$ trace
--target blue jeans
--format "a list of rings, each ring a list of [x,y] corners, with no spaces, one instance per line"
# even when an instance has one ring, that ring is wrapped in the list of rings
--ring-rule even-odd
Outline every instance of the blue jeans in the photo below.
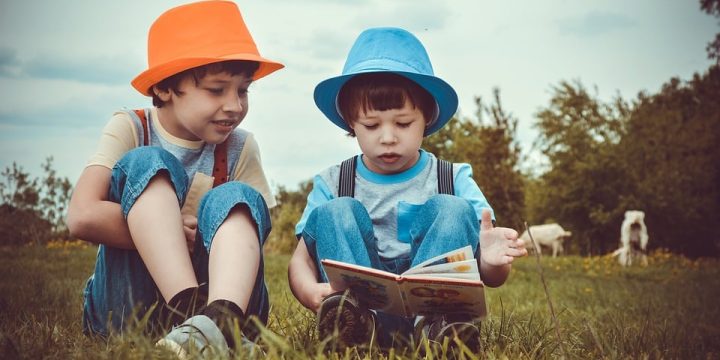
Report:
[[[356,199],[345,197],[334,199],[316,208],[309,216],[302,235],[310,254],[319,270],[319,281],[328,282],[327,277],[319,260],[324,259],[331,259],[383,270],[399,274],[424,261],[452,250],[469,245],[476,254],[479,236],[479,221],[470,203],[461,198],[449,195],[435,195],[422,205],[410,226],[411,248],[408,256],[395,258],[383,258],[378,254],[377,245],[370,216],[362,204]],[[388,345],[393,341],[394,333],[406,337],[413,332],[414,319],[378,312],[378,319],[383,330],[379,337],[380,344]]]
[[[94,274],[88,279],[84,292],[83,332],[107,336],[111,331],[122,331],[135,319],[146,315],[153,305],[159,306],[163,301],[159,291],[138,252],[101,245],[98,250]],[[207,283],[209,254],[214,235],[231,210],[237,206],[246,206],[256,224],[261,248],[271,229],[269,213],[265,201],[259,193],[248,185],[238,182],[228,182],[209,191],[201,200],[198,210],[198,226],[194,250],[191,259],[198,283]],[[125,219],[135,202],[153,177],[162,171],[167,173],[175,189],[179,206],[183,205],[189,186],[187,174],[179,161],[170,153],[158,147],[140,147],[127,152],[113,168],[109,192],[109,200],[120,204]],[[267,320],[269,309],[268,295],[263,273],[264,265],[261,250],[259,268],[246,314],[257,316],[264,324]],[[153,321],[158,312],[151,312],[149,321]]]

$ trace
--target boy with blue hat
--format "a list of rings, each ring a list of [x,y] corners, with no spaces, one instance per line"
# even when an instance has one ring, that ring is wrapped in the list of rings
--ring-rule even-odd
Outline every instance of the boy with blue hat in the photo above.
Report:
[[[99,244],[95,270],[87,282],[84,293],[83,327],[85,332],[103,336],[125,330],[140,318],[147,320],[148,330],[167,334],[157,343],[185,356],[227,355],[233,344],[254,347],[250,317],[257,317],[263,324],[267,321],[269,309],[268,296],[263,274],[262,246],[270,230],[269,207],[276,205],[262,167],[258,145],[250,132],[237,128],[248,112],[248,88],[252,83],[284,66],[261,56],[236,4],[231,1],[202,1],[175,7],[160,15],[150,28],[148,38],[148,68],[131,82],[141,94],[152,97],[154,107],[132,111],[117,111],[104,129],[98,148],[77,182],[68,211],[68,227],[73,236]]]
[[[305,307],[317,312],[319,337],[326,338],[338,326],[340,343],[344,345],[366,344],[377,330],[380,345],[387,346],[399,338],[409,339],[412,333],[435,340],[456,336],[472,348],[479,349],[479,329],[477,320],[467,316],[447,315],[412,319],[366,310],[351,293],[330,286],[320,260],[329,259],[380,269],[399,274],[426,260],[450,251],[470,245],[476,255],[482,280],[488,286],[501,286],[508,277],[514,258],[527,255],[524,244],[514,229],[494,227],[491,208],[472,176],[472,168],[467,164],[452,164],[438,159],[432,154],[421,149],[423,138],[437,131],[451,119],[458,107],[458,99],[453,87],[434,75],[428,55],[419,40],[409,32],[396,28],[372,28],[361,33],[351,49],[341,75],[320,82],[315,89],[314,102],[330,121],[356,138],[363,153],[315,175],[305,210],[295,229],[299,242],[289,266],[289,281],[294,294]]]

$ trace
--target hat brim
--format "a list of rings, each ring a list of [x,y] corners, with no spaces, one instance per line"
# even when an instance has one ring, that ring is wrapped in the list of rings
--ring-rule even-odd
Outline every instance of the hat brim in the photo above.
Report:
[[[422,87],[431,94],[437,103],[438,109],[438,118],[424,131],[424,137],[434,133],[444,126],[456,113],[458,105],[458,97],[454,89],[442,79],[432,76],[408,72],[398,71],[364,71],[340,76],[328,79],[321,82],[317,85],[314,91],[314,100],[317,106],[330,121],[339,127],[346,131],[351,132],[351,130],[338,111],[337,102],[337,96],[343,85],[353,77],[361,74],[382,72],[396,74],[407,78],[413,81]]]
[[[179,59],[147,69],[131,81],[132,86],[143,95],[152,96],[150,90],[152,86],[169,77],[180,72],[196,67],[218,62],[234,60],[256,61],[260,64],[258,69],[253,76],[253,80],[257,80],[274,72],[284,67],[284,65],[274,61],[252,54],[244,53],[246,54],[233,54],[220,57],[207,58],[207,57]]]

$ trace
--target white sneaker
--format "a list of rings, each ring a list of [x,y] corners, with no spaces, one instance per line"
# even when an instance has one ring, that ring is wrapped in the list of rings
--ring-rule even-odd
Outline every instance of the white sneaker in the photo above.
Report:
[[[174,328],[162,339],[157,342],[155,346],[164,347],[173,351],[181,359],[218,357],[219,356],[227,357],[229,354],[229,349],[226,341],[221,331],[215,323],[208,317],[204,315],[197,315],[188,319],[180,325]]]

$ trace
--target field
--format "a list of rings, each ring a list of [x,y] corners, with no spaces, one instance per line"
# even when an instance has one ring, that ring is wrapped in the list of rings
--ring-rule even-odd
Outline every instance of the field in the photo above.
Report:
[[[483,354],[460,354],[461,358],[515,359],[588,358],[629,358],[720,359],[720,261],[705,259],[694,261],[659,250],[651,254],[648,267],[620,268],[612,257],[585,258],[572,256],[555,259],[542,257],[542,272],[557,318],[552,317],[535,258],[519,259],[509,280],[503,287],[486,291],[489,315],[482,328]],[[0,359],[79,358],[115,359],[168,358],[173,356],[153,347],[153,341],[135,332],[114,336],[107,341],[85,337],[81,330],[81,290],[93,267],[96,248],[79,243],[52,243],[46,247],[0,247]],[[325,351],[314,332],[314,316],[294,300],[287,285],[286,269],[289,256],[268,254],[266,258],[266,271],[272,302],[271,318],[262,344],[269,359],[327,358],[334,359],[374,358],[410,359],[415,358],[446,358],[441,349],[426,355],[410,349],[393,349],[388,351],[350,349],[337,353]]]

